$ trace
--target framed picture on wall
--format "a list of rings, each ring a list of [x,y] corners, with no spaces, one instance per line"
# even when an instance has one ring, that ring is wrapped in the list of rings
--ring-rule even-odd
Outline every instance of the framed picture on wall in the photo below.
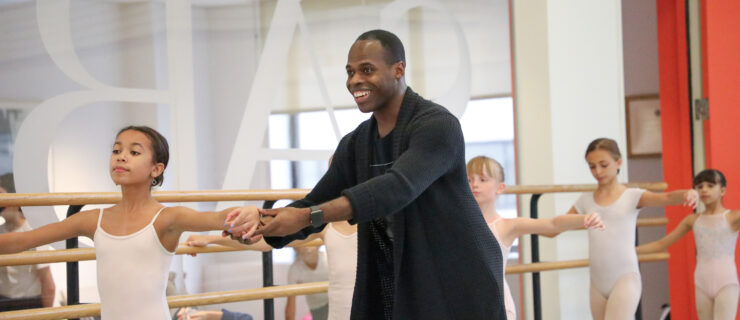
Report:
[[[661,125],[660,114],[660,102],[659,97],[656,93],[655,95],[644,95],[630,96],[626,97],[626,107],[627,141],[628,157],[657,157],[661,155],[662,151]]]

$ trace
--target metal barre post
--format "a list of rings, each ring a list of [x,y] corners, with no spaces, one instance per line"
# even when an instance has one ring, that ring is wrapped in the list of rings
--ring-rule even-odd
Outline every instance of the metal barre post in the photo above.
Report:
[[[270,287],[274,285],[273,276],[273,268],[272,251],[262,252],[263,287]],[[274,320],[274,299],[264,299],[263,303],[264,307],[264,320]],[[265,201],[263,205],[263,209],[272,209],[276,201],[272,200],[268,201]]]
[[[79,264],[76,260],[75,262],[66,262],[67,292],[67,305],[75,305],[79,304]],[[84,205],[70,205],[68,208],[66,217],[68,218],[73,215],[81,211],[81,210]],[[65,240],[66,245],[66,249],[73,249],[78,248],[78,236]]]
[[[533,298],[534,320],[542,320],[541,301],[540,272],[533,272],[532,275]],[[534,234],[531,234],[531,259],[533,264],[539,262],[539,250],[538,235]],[[542,194],[533,194],[530,201],[530,218],[534,219],[538,219],[538,202]]]

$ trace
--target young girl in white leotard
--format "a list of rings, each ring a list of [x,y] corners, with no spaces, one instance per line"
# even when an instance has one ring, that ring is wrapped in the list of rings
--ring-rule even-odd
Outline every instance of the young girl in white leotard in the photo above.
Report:
[[[696,248],[695,291],[697,312],[700,320],[735,319],[740,291],[735,260],[735,250],[740,224],[740,211],[732,211],[725,208],[721,203],[726,190],[726,178],[720,171],[709,169],[701,172],[694,178],[693,185],[698,192],[705,209],[702,213],[687,215],[677,227],[662,239],[636,247],[638,253],[647,253],[664,251],[671,245],[681,239],[684,235],[693,229]]]
[[[570,210],[571,214],[594,212],[599,212],[608,230],[601,232],[589,231],[590,306],[592,315],[595,320],[608,319],[633,319],[641,294],[642,289],[637,257],[634,249],[636,220],[640,208],[646,207],[684,204],[690,206],[695,206],[698,196],[695,190],[681,190],[665,193],[655,193],[641,189],[628,188],[618,182],[617,175],[622,164],[621,154],[615,140],[600,137],[589,144],[585,157],[592,174],[598,183],[597,191],[583,193]]]
[[[151,187],[162,183],[163,175],[169,156],[168,146],[165,138],[151,128],[133,126],[122,129],[116,137],[110,158],[110,175],[114,183],[121,186],[122,196],[121,201],[109,208],[83,211],[64,220],[29,231],[0,235],[0,253],[16,253],[38,246],[84,235],[94,240],[97,269],[98,289],[101,300],[101,317],[106,320],[125,319],[158,319],[163,320],[171,318],[165,295],[170,262],[178,243],[181,233],[187,231],[226,230],[227,224],[243,222],[231,220],[229,215],[242,213],[253,221],[258,221],[259,213],[256,207],[231,208],[218,212],[200,212],[184,207],[164,207],[151,196]],[[260,237],[249,237],[250,241],[257,241]],[[252,236],[248,233],[243,236]]]
[[[542,219],[519,218],[507,219],[500,217],[495,208],[496,199],[505,189],[503,168],[496,160],[483,156],[479,156],[470,160],[467,165],[468,179],[471,189],[489,227],[499,242],[503,256],[505,270],[509,252],[514,240],[523,235],[530,234],[539,234],[547,236],[553,236],[563,231],[587,228],[604,230],[604,226],[598,214],[580,215],[563,215],[552,218]],[[508,284],[504,281],[504,300],[508,320],[516,320],[516,308]]]

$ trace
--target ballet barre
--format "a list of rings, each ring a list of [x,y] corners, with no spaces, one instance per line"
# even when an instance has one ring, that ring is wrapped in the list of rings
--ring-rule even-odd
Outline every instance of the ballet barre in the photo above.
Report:
[[[297,200],[302,198],[311,191],[307,189],[279,189],[274,190],[206,190],[184,191],[156,191],[152,192],[153,197],[160,202],[170,203],[175,202],[206,202],[229,201],[258,201]],[[42,206],[65,205],[113,204],[119,202],[122,195],[118,192],[66,192],[64,193],[8,193],[0,194],[0,207],[15,206]],[[596,190],[596,184],[581,184],[579,185],[539,185],[507,186],[503,194],[533,194],[583,192]],[[630,183],[626,186],[641,188],[654,191],[666,190],[667,186],[663,181],[658,183]]]
[[[277,286],[262,288],[227,291],[175,296],[168,297],[169,308],[177,308],[216,304],[245,301],[271,299],[281,297],[303,295],[328,292],[328,282],[317,282],[304,284]],[[87,316],[100,316],[100,304],[85,304],[70,306],[33,309],[0,313],[0,318],[17,320],[33,319],[37,320],[48,319],[76,318]],[[507,274],[537,272],[587,267],[589,263],[587,259],[578,260],[547,262],[509,266],[505,269]],[[670,254],[664,253],[643,254],[638,256],[640,262],[647,262],[667,260]],[[213,252],[224,252],[222,251],[209,251]]]
[[[587,267],[589,266],[589,259],[581,259],[579,260],[556,261],[552,262],[540,262],[507,266],[506,270],[506,274],[515,274],[530,273],[546,271],[569,269]],[[659,253],[642,254],[638,255],[638,262],[651,262],[668,260],[670,256],[668,252],[663,252]]]
[[[305,283],[304,284],[277,286],[262,288],[227,291],[175,296],[171,296],[167,298],[168,304],[170,308],[176,308],[206,305],[245,301],[271,299],[273,298],[320,293],[325,293],[328,289],[328,282]],[[78,305],[48,308],[42,308],[5,312],[0,312],[0,319],[13,320],[43,320],[76,318],[100,315],[100,304],[83,304]]]
[[[206,202],[229,201],[264,201],[287,200],[295,200],[303,198],[311,190],[305,189],[285,189],[281,190],[207,190],[185,191],[152,191],[153,198],[159,202],[171,203],[176,202]],[[121,198],[120,192],[71,192],[67,193],[6,193],[0,194],[0,206],[36,206],[69,205],[112,204],[117,203]]]
[[[93,248],[80,248],[76,249],[53,250],[33,251],[26,251],[21,253],[0,255],[0,266],[8,266],[70,262],[94,260],[97,259]],[[195,254],[225,252],[242,251],[247,251],[247,249],[235,248],[218,245],[212,245],[204,247],[192,247],[181,244],[176,250],[176,254],[180,255],[185,254]],[[315,246],[322,246],[324,242],[320,239],[316,239],[309,242],[298,245],[296,247]]]

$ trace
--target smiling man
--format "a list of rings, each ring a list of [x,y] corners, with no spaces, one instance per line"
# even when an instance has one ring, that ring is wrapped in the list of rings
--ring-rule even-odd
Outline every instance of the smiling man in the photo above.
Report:
[[[506,319],[502,290],[502,256],[499,246],[487,226],[467,183],[464,154],[464,140],[458,120],[443,107],[421,97],[405,84],[406,63],[403,45],[394,34],[381,30],[371,30],[359,36],[350,49],[346,66],[348,89],[362,112],[372,113],[372,117],[342,139],[337,148],[329,170],[307,196],[285,208],[263,211],[265,215],[273,216],[258,233],[265,235],[268,243],[275,247],[281,247],[296,239],[304,239],[311,233],[320,232],[327,222],[345,220],[358,224],[358,260],[351,319]],[[247,230],[236,227],[231,230],[236,235],[241,235]]]

